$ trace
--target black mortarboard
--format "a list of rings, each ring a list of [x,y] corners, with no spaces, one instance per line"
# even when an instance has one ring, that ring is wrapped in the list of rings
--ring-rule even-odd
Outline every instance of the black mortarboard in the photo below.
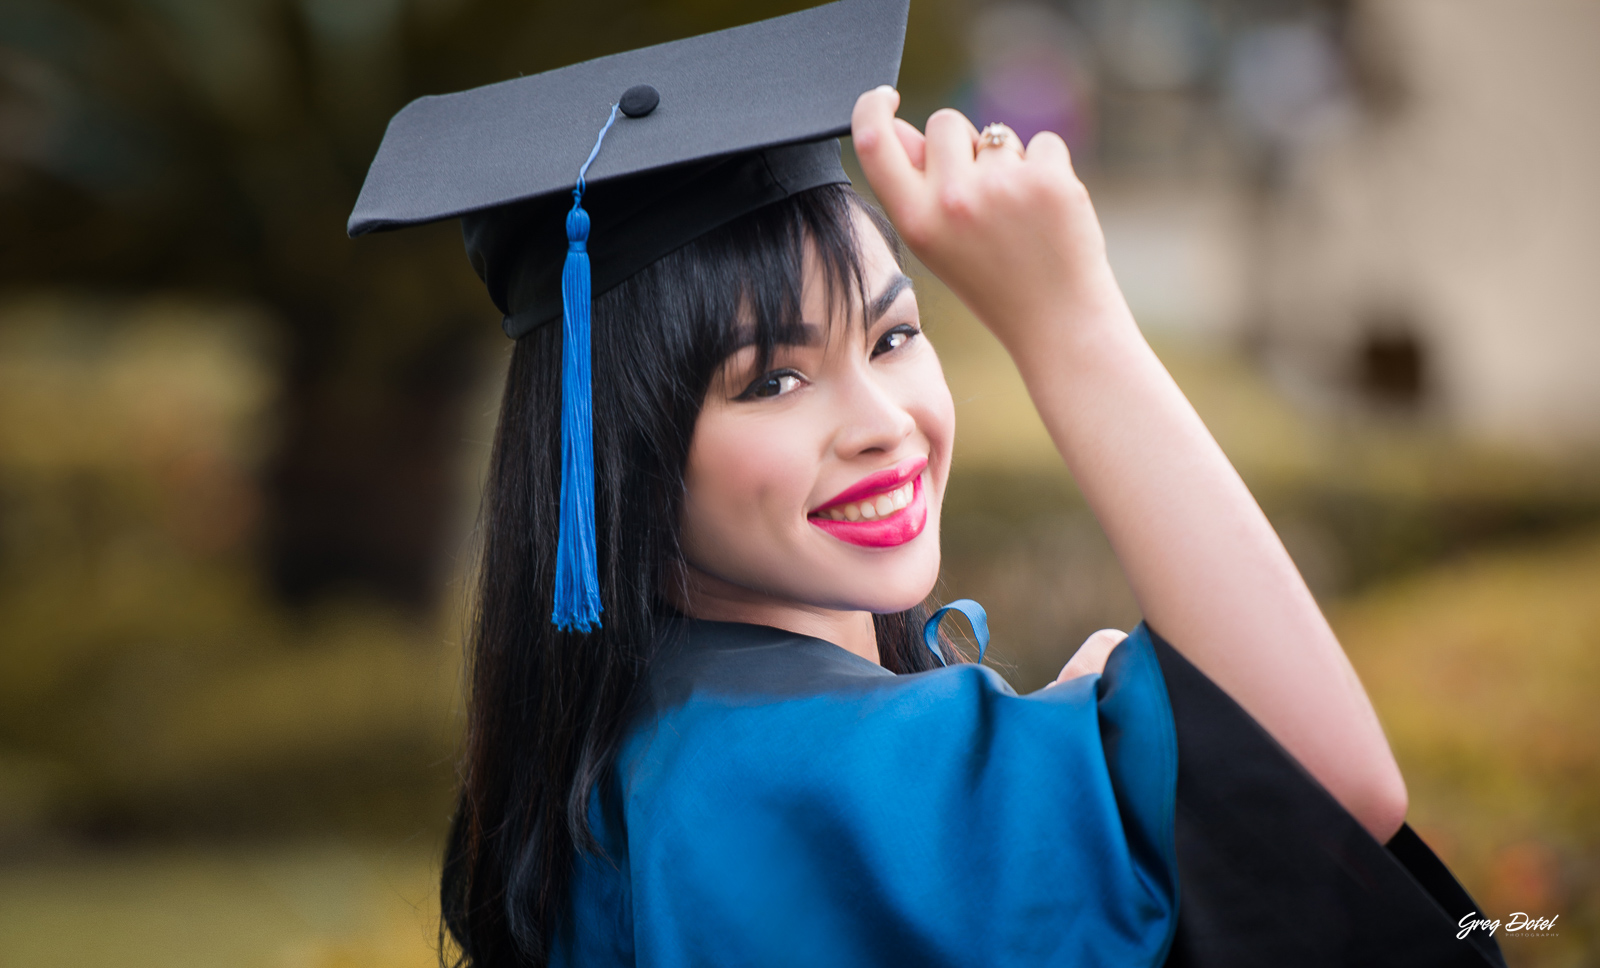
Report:
[[[750,210],[818,185],[847,182],[833,139],[848,132],[851,110],[861,92],[897,80],[909,0],[844,0],[782,17],[614,55],[454,94],[419,98],[392,119],[347,225],[351,236],[461,216],[470,259],[504,315],[507,334],[514,337],[560,317],[559,281],[565,246],[561,226],[578,173],[613,105],[631,88],[647,86],[659,95],[659,103],[642,117],[618,117],[589,171],[584,204],[594,224],[590,244],[595,292],[603,292],[670,251]]]
[[[419,98],[392,118],[348,222],[351,236],[460,216],[470,260],[503,314],[505,333],[515,339],[543,324],[563,319],[562,502],[554,622],[587,632],[600,621],[595,569],[589,335],[589,300],[690,241],[748,212],[813,187],[849,181],[839,162],[838,136],[847,133],[854,102],[864,91],[897,81],[909,0],[840,0],[834,3],[736,28],[622,53],[454,94]]]

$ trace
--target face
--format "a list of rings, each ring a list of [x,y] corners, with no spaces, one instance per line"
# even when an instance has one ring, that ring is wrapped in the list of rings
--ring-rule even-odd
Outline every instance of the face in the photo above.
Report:
[[[694,431],[687,466],[682,536],[692,589],[724,606],[746,605],[769,620],[773,609],[897,612],[916,605],[931,592],[939,571],[939,521],[954,429],[953,403],[936,354],[922,334],[915,296],[884,241],[865,218],[857,218],[857,230],[862,240],[868,305],[843,320],[843,309],[831,306],[820,272],[808,266],[802,309],[808,338],[804,345],[781,346],[767,366],[758,370],[753,346],[734,353],[712,385]]]

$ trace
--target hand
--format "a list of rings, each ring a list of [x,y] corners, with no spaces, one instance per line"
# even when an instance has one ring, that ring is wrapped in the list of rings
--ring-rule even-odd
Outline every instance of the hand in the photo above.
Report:
[[[1021,152],[1010,147],[978,149],[978,130],[959,112],[945,108],[929,117],[925,135],[894,115],[900,96],[890,87],[881,87],[860,95],[851,120],[854,148],[874,192],[910,249],[961,298],[1015,356],[1027,350],[1031,337],[1042,330],[1090,318],[1130,318],[1105,258],[1104,238],[1086,191],[1075,175],[1066,144],[1056,133],[1039,132]]]
[[[1103,673],[1105,664],[1114,648],[1127,638],[1127,633],[1114,629],[1102,629],[1090,635],[1075,653],[1063,669],[1055,682],[1060,683],[1086,675]]]

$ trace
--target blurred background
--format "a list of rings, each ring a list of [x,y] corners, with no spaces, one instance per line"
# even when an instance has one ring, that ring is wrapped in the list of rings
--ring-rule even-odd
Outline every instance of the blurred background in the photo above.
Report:
[[[0,965],[421,966],[435,962],[437,858],[452,799],[462,605],[482,468],[508,346],[450,224],[349,242],[343,224],[387,118],[407,101],[790,11],[804,0],[0,0]],[[1377,706],[1411,785],[1413,822],[1493,916],[1559,916],[1555,938],[1498,935],[1513,966],[1600,965],[1600,378],[1600,7],[1591,0],[915,0],[901,80],[909,120],[951,103],[975,119],[1065,135],[1104,222],[1115,270],[1147,334],[1262,502],[1340,633]],[[976,597],[988,606],[1003,667],[1022,690],[1043,685],[1090,630],[1138,621],[1131,594],[999,346],[925,273],[918,279],[926,324],[946,363],[961,426],[946,518],[944,598]]]

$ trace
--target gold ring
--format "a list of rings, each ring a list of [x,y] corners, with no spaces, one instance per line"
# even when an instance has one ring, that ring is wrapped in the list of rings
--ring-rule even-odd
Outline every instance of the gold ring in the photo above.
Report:
[[[1023,153],[1020,137],[1008,126],[1002,123],[992,123],[985,126],[979,134],[979,151],[989,148],[1013,147],[1019,155]]]

